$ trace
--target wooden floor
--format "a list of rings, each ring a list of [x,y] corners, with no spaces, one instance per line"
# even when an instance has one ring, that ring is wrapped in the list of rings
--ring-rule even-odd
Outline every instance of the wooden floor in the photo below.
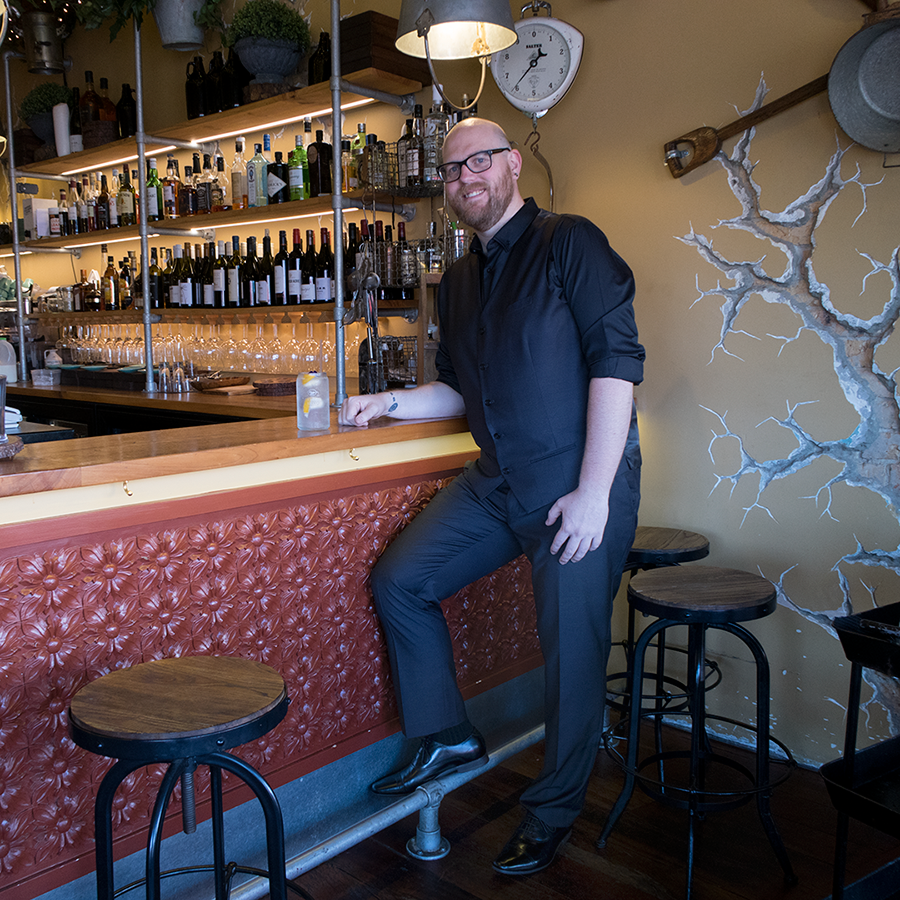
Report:
[[[314,900],[575,900],[601,898],[613,900],[674,900],[685,897],[686,812],[662,806],[637,790],[603,852],[593,845],[622,784],[621,774],[603,751],[599,755],[585,810],[560,856],[546,871],[521,879],[494,874],[490,863],[521,819],[517,796],[539,770],[543,745],[538,744],[448,795],[441,805],[441,828],[453,849],[440,861],[420,862],[406,855],[405,844],[416,828],[414,815],[298,878],[296,883]],[[830,895],[836,815],[818,772],[797,769],[773,794],[773,811],[800,883],[788,889],[753,805],[709,815],[701,827],[695,856],[694,900],[822,900]],[[848,883],[900,856],[900,841],[852,821],[848,854]]]

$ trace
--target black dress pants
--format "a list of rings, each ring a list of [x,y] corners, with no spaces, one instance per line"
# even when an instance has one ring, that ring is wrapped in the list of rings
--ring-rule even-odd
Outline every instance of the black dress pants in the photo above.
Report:
[[[612,603],[635,532],[639,499],[639,473],[623,458],[611,490],[608,522],[601,547],[588,553],[581,561],[562,564],[548,550],[559,525],[545,526],[549,505],[525,512],[504,482],[482,499],[473,488],[479,477],[470,466],[436,496],[390,545],[372,571],[372,589],[389,654],[403,732],[410,738],[431,734],[464,721],[466,714],[457,682],[450,634],[439,603],[457,591],[524,553],[531,563],[538,631],[545,664],[545,757],[542,772],[522,796],[521,803],[552,827],[570,826],[581,810],[602,730]]]

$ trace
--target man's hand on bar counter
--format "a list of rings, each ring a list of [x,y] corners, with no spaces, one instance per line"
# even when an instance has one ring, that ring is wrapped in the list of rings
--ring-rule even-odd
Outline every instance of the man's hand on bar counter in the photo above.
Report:
[[[366,427],[370,420],[386,415],[399,419],[441,418],[465,415],[465,407],[461,394],[442,382],[433,382],[415,388],[381,392],[376,394],[349,397],[343,402],[338,421],[340,425]]]

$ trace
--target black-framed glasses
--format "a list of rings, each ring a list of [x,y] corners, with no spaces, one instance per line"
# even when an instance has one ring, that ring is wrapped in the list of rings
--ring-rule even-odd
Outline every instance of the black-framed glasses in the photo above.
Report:
[[[457,181],[460,177],[464,165],[473,173],[478,174],[491,168],[493,154],[508,151],[512,148],[505,147],[479,151],[471,155],[462,161],[445,163],[437,167],[437,172],[443,183],[451,183]]]

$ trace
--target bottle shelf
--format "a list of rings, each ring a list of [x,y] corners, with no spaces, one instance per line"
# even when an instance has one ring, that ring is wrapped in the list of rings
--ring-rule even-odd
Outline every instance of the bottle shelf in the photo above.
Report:
[[[331,95],[329,82],[322,82],[232,109],[153,130],[153,136],[162,140],[169,139],[199,143],[224,140],[250,132],[257,132],[276,127],[311,116],[331,115]],[[137,149],[135,138],[127,138],[75,153],[25,165],[18,169],[20,177],[43,174],[67,176],[137,160]],[[420,82],[375,68],[367,68],[342,76],[348,81],[359,86],[396,94],[414,93],[423,87]],[[344,92],[342,96],[342,108],[375,102],[362,95]],[[148,141],[146,152],[148,157],[174,149],[174,145]]]
[[[154,228],[183,229],[186,240],[197,239],[201,231],[232,227],[241,227],[295,220],[301,218],[332,214],[332,197],[330,194],[310,199],[236,210],[229,210],[148,223],[148,237],[153,238],[161,236]],[[52,249],[71,249],[107,243],[133,242],[139,239],[140,227],[136,225],[66,236],[24,241],[21,246],[29,250]],[[374,195],[361,189],[341,195],[362,208],[374,200],[390,202],[390,195]],[[176,241],[175,236],[165,235]]]

